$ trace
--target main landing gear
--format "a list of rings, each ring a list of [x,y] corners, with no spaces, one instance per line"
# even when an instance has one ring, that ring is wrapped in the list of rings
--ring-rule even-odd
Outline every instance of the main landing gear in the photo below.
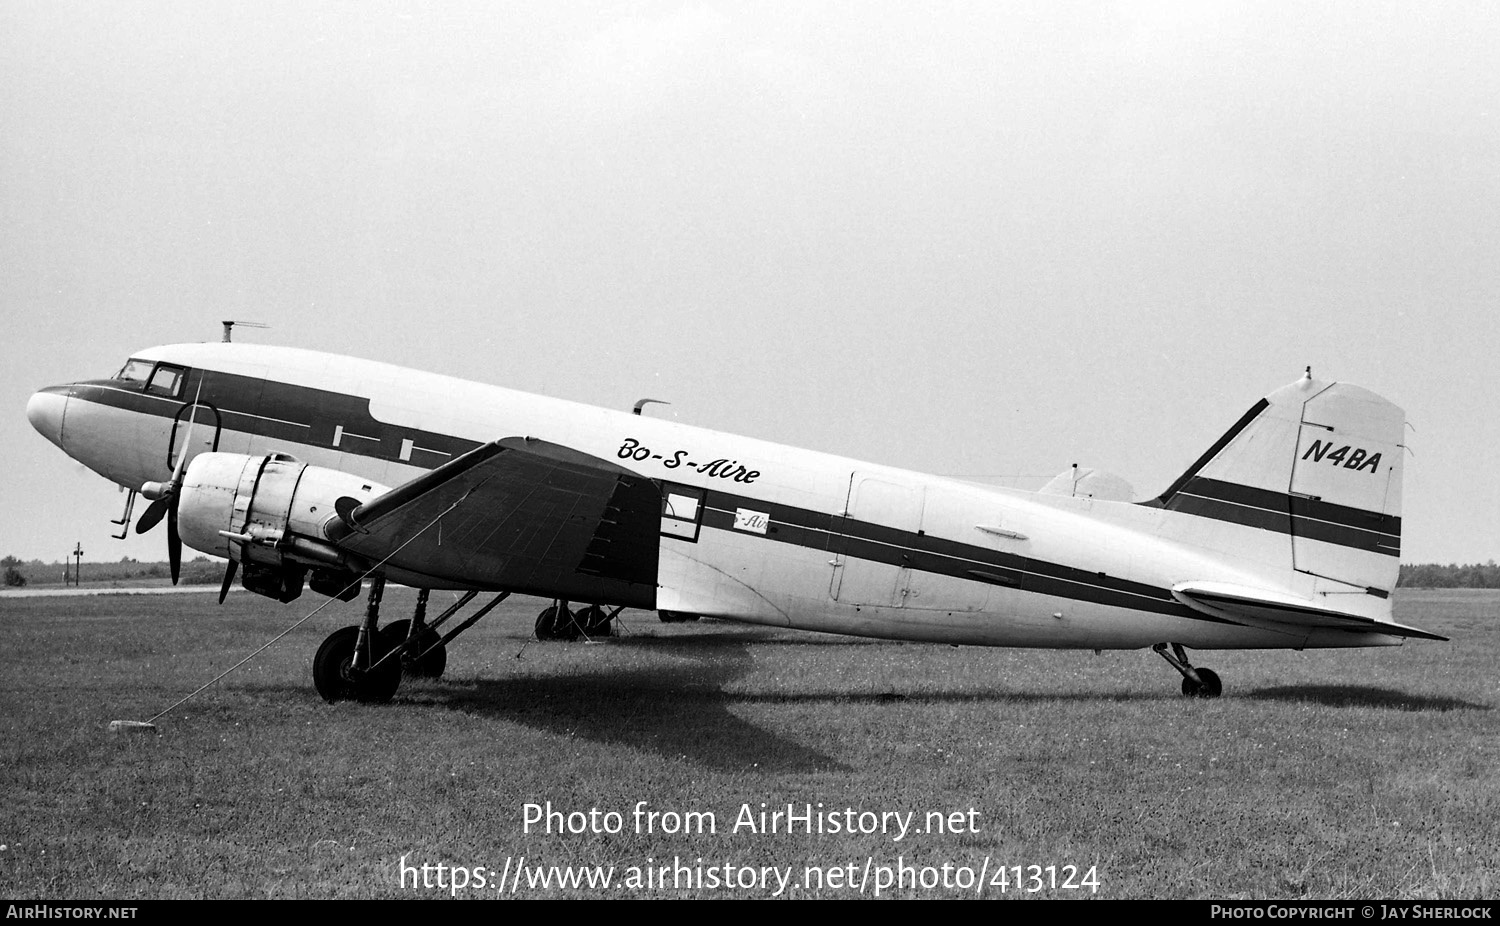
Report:
[[[574,641],[581,636],[586,639],[613,636],[615,619],[622,610],[623,606],[608,610],[598,605],[590,605],[577,612],[569,611],[568,601],[559,599],[538,615],[535,625],[535,634],[538,640],[553,640]]]
[[[443,637],[436,630],[479,593],[470,590],[429,625],[424,621],[429,590],[421,589],[412,619],[393,622],[382,629],[377,622],[385,581],[384,576],[376,576],[372,582],[363,624],[338,629],[323,642],[314,658],[313,672],[316,689],[327,702],[350,700],[376,704],[391,700],[404,677],[439,678],[446,667],[446,645],[488,613],[511,593],[503,592]]]
[[[1158,643],[1152,647],[1153,651],[1160,655],[1183,675],[1182,694],[1189,697],[1208,698],[1218,698],[1222,691],[1222,684],[1217,674],[1208,668],[1195,668],[1190,664],[1185,651],[1181,645],[1176,643],[1170,644],[1172,652],[1168,652],[1168,643]]]
[[[380,631],[379,638],[389,651],[409,641],[413,644],[403,648],[400,658],[403,677],[434,679],[441,677],[446,666],[446,647],[439,634],[425,624],[426,607],[430,590],[420,589],[414,615],[410,621],[398,620],[387,625]]]

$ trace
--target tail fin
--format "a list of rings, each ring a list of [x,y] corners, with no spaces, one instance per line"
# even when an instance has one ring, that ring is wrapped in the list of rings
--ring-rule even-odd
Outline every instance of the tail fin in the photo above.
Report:
[[[1405,415],[1400,408],[1369,391],[1355,386],[1316,380],[1309,375],[1258,402],[1160,497],[1146,504],[1286,536],[1290,569],[1385,598],[1394,587],[1399,573],[1401,488]]]

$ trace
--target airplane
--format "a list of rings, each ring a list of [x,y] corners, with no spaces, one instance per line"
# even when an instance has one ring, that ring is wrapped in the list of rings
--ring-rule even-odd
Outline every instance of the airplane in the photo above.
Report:
[[[1158,497],[1134,503],[1121,479],[1074,468],[1035,493],[984,486],[675,423],[634,412],[610,410],[360,359],[285,347],[221,342],[153,347],[133,355],[115,375],[41,389],[28,402],[29,423],[71,457],[131,491],[121,523],[128,526],[136,491],[151,502],[135,526],[144,532],[165,518],[173,582],[177,581],[182,544],[228,560],[220,602],[239,571],[244,588],[286,603],[310,589],[348,602],[371,581],[364,621],[331,633],[313,659],[314,686],[326,700],[388,701],[406,674],[441,676],[450,642],[513,592],[552,598],[534,627],[542,638],[605,635],[622,608],[655,610],[666,620],[706,617],[837,634],[964,645],[1104,650],[1151,647],[1181,674],[1184,696],[1218,697],[1223,684],[1214,670],[1191,664],[1186,649],[1379,647],[1443,636],[1393,621],[1391,596],[1398,578],[1404,412],[1364,388],[1305,376],[1259,400]],[[413,618],[379,625],[379,605],[387,580],[420,589]],[[429,591],[461,590],[460,600],[432,622],[425,618]],[[483,592],[494,598],[441,637],[437,629]]]

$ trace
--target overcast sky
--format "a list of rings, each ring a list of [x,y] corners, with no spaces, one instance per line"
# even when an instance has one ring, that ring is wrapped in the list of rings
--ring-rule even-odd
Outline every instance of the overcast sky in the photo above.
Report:
[[[930,472],[997,476],[1031,488],[1075,462],[1120,473],[1143,497],[1157,494],[1252,403],[1303,372],[1366,386],[1404,406],[1410,420],[1403,562],[1500,559],[1500,364],[1500,7],[1484,3],[495,3],[116,3],[0,2],[0,454],[0,553],[56,560],[81,540],[88,561],[165,557],[164,534],[107,540],[125,498],[30,429],[23,410],[37,387],[113,373],[131,352],[153,344],[218,339],[224,317],[271,323],[236,339],[353,354],[623,409],[643,395],[671,400],[676,420]]]

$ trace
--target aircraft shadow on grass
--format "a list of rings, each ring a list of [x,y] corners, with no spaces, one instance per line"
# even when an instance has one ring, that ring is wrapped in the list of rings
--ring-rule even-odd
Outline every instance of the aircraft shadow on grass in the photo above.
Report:
[[[1311,702],[1331,707],[1368,707],[1411,712],[1465,710],[1491,710],[1492,706],[1450,697],[1411,694],[1403,691],[1362,685],[1296,685],[1260,689],[1241,695],[1244,699],[1289,702]]]
[[[725,689],[753,668],[747,642],[731,642],[716,634],[713,647],[670,647],[663,650],[684,660],[671,664],[640,668],[570,671],[556,675],[443,679],[439,683],[407,685],[399,697],[414,702],[512,722],[543,731],[605,743],[618,743],[719,770],[740,770],[756,767],[764,771],[847,771],[835,758],[736,716],[731,707],[744,699]]]
[[[438,682],[405,682],[397,700],[514,723],[551,734],[622,745],[717,770],[745,770],[753,767],[765,772],[848,771],[848,767],[832,756],[736,715],[736,705],[848,704],[887,708],[894,704],[938,704],[1141,701],[1178,700],[1174,694],[1146,695],[1116,691],[1028,691],[1003,689],[906,692],[855,691],[828,685],[784,691],[732,691],[732,686],[756,667],[752,648],[789,645],[890,646],[885,642],[816,637],[768,640],[764,630],[749,629],[616,638],[608,645],[674,657],[671,661],[644,668],[604,667],[544,674],[491,674],[478,678],[447,677]],[[1490,706],[1448,697],[1422,696],[1391,689],[1357,685],[1293,685],[1258,689],[1238,695],[1249,700],[1316,703],[1330,707],[1369,707],[1407,711],[1490,710]]]
[[[626,746],[714,770],[741,771],[753,768],[766,773],[851,770],[837,758],[736,715],[736,705],[864,704],[883,709],[895,704],[961,704],[978,702],[1137,701],[1141,696],[1094,692],[854,692],[829,689],[788,692],[733,692],[725,689],[749,671],[751,659],[746,645],[725,645],[721,636],[711,658],[690,656],[687,664],[628,670],[615,669],[539,676],[453,678],[405,685],[398,700],[508,722],[555,735]],[[1424,696],[1369,686],[1306,685],[1265,688],[1240,695],[1247,700],[1314,703],[1333,708],[1369,707],[1410,712],[1493,709],[1489,706],[1455,698]],[[1143,700],[1177,700],[1166,695]],[[891,723],[904,725],[908,720],[894,717]]]

